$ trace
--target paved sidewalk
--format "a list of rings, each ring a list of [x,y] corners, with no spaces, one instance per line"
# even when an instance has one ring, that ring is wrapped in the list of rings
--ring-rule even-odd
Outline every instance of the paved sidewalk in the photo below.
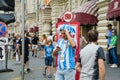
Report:
[[[32,70],[30,73],[26,74],[25,75],[25,80],[54,80],[54,77],[50,78],[44,78],[43,74],[42,76],[44,65],[44,60],[41,56],[40,58],[40,51],[39,54],[37,58],[31,56],[31,52],[30,55],[30,67]],[[17,64],[17,62],[12,60],[9,60],[8,64],[8,68],[11,69],[15,70],[13,71],[15,72],[8,72],[0,73],[0,80],[21,80],[21,74],[20,73],[21,69],[21,65]],[[117,68],[113,69],[108,66],[110,65],[106,65],[106,79],[104,80],[120,80],[120,68]]]

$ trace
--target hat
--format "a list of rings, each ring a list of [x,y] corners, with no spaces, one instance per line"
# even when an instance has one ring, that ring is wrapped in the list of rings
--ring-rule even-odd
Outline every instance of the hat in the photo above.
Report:
[[[58,29],[58,33],[62,32],[60,31],[62,30],[66,30],[67,29],[70,33],[70,35],[75,35],[75,33],[76,33],[74,28],[71,26],[67,24],[65,24],[61,25]]]

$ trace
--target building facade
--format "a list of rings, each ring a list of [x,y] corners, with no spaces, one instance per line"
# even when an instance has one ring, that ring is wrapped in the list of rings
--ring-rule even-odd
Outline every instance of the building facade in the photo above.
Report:
[[[105,38],[105,34],[107,29],[106,25],[109,23],[110,23],[117,29],[117,33],[119,37],[120,36],[120,21],[112,20],[107,19],[107,16],[109,5],[113,0],[25,0],[26,4],[25,10],[26,20],[26,28],[29,32],[30,27],[34,27],[34,25],[37,25],[39,28],[39,36],[40,38],[42,34],[46,34],[48,36],[50,31],[52,31],[53,35],[57,34],[56,33],[56,23],[58,22],[58,18],[62,18],[61,17],[65,11],[70,11],[75,13],[80,15],[79,13],[85,13],[84,15],[89,17],[90,16],[92,15],[91,20],[88,19],[87,18],[85,21],[81,22],[80,17],[77,19],[75,19],[84,25],[81,25],[81,32],[83,36],[86,36],[87,31],[91,29],[95,29],[99,31],[99,41],[98,41],[101,46],[106,50],[107,46],[107,44],[106,46],[107,40]],[[18,18],[20,18],[20,11],[16,11],[18,21]],[[21,26],[20,21],[17,22],[16,26],[17,25]],[[120,47],[120,38],[119,38],[118,43],[118,47]],[[94,17],[96,18],[97,16],[97,21],[96,19],[94,20],[93,19]],[[87,21],[88,20],[88,22],[89,23],[83,23]],[[114,1],[118,1],[120,0],[116,0]],[[92,22],[92,20],[93,20],[95,22]],[[16,8],[18,6],[17,4]],[[85,25],[88,24],[89,24],[90,25]],[[120,52],[119,49],[118,52]],[[89,2],[91,1],[92,3]],[[88,14],[89,14],[89,15],[85,15]],[[90,5],[92,6],[89,6]]]
[[[117,19],[111,20],[107,19],[108,14],[112,14],[110,13],[108,13],[110,6],[110,4],[114,1],[115,1],[119,2],[119,6],[120,5],[120,1],[118,0],[99,0],[97,3],[98,8],[99,8],[98,12],[99,16],[98,17],[99,21],[98,24],[97,29],[99,32],[100,33],[99,38],[99,43],[105,50],[107,48],[106,41],[105,36],[104,38],[107,29],[106,25],[110,23],[111,24],[112,24],[114,29],[117,29],[118,41],[117,47],[119,48],[120,46],[120,37],[119,39],[120,33],[120,21],[115,20]],[[118,53],[120,53],[120,51],[118,48]],[[117,16],[119,16],[118,14]]]

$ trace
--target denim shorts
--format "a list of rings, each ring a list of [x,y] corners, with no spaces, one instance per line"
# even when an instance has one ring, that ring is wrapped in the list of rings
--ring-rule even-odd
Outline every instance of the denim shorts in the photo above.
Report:
[[[74,69],[70,69],[66,70],[57,70],[55,77],[55,80],[75,80],[75,76],[76,72]]]
[[[51,57],[46,57],[45,60],[45,65],[47,66],[51,66],[52,64],[53,58]]]

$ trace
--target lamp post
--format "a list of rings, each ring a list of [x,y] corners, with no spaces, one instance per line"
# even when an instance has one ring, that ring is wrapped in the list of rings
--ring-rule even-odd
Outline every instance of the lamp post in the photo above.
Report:
[[[21,0],[21,5],[22,9],[21,13],[22,17],[22,76],[21,80],[24,80],[24,43],[25,45],[24,40],[24,35],[25,23],[25,7],[24,3],[25,5],[25,0]]]

